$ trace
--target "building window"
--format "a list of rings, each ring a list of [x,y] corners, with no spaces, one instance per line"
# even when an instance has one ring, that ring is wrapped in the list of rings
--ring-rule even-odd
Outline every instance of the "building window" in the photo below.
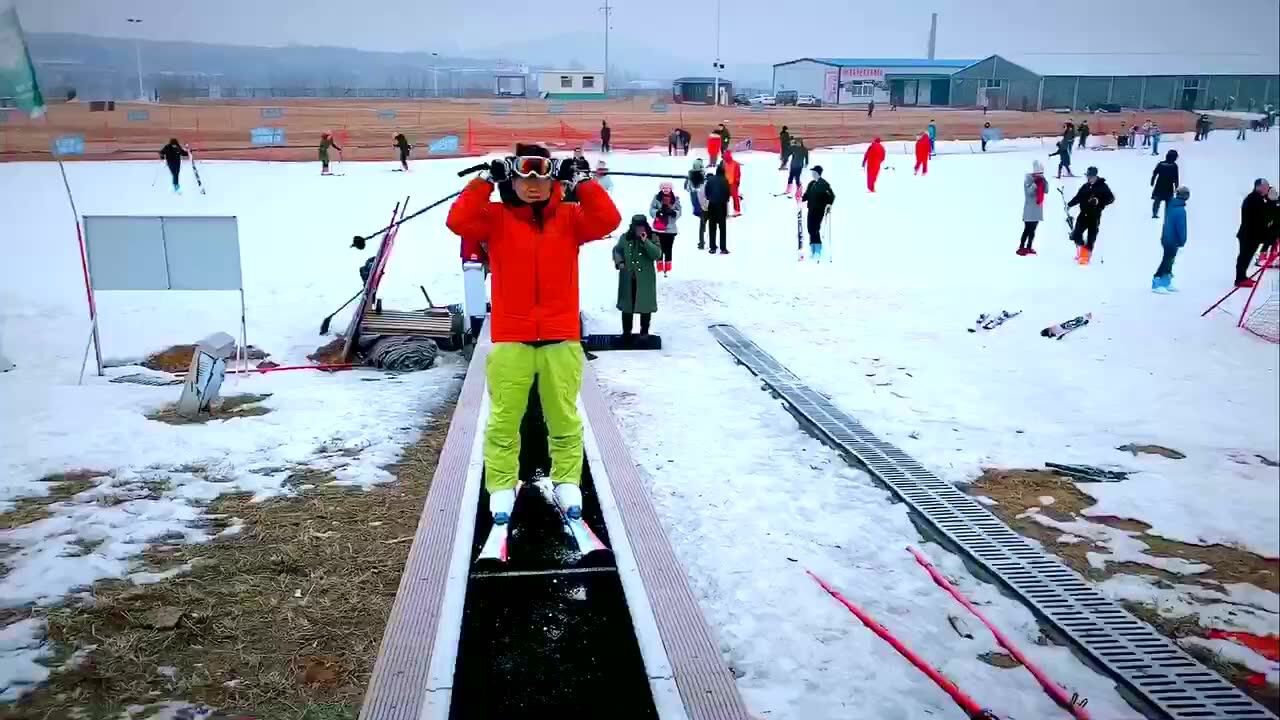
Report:
[[[1004,79],[983,79],[981,87],[988,88],[993,88],[998,89],[1003,87]]]
[[[594,76],[586,75],[582,77],[582,87],[585,89],[594,88]]]
[[[1199,89],[1199,78],[1185,78],[1183,82],[1183,89]]]
[[[572,77],[567,75],[561,75],[560,78],[560,88],[572,88],[573,86]]]
[[[853,82],[845,84],[845,92],[851,97],[856,98],[874,96],[875,82]]]

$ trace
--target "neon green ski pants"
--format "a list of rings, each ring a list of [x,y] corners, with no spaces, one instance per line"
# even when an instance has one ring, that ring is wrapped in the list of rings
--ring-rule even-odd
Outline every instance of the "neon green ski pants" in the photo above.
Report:
[[[520,428],[527,406],[531,387],[536,376],[539,398],[548,430],[548,446],[551,463],[551,476],[554,483],[580,483],[583,459],[583,426],[575,405],[581,388],[585,358],[580,342],[568,341],[539,347],[513,342],[495,343],[486,359],[486,375],[490,405],[484,445],[485,485],[488,492],[513,488],[517,484],[521,445]]]

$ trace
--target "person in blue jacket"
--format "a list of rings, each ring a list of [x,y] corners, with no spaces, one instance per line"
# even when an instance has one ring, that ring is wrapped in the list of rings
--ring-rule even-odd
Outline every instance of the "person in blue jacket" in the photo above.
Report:
[[[927,128],[927,132],[929,136],[930,144],[930,157],[936,155],[936,151],[935,148],[936,144],[937,128],[935,119],[931,119]]]
[[[1160,293],[1176,292],[1176,288],[1171,285],[1173,264],[1179,249],[1186,244],[1187,238],[1186,203],[1190,196],[1190,189],[1182,185],[1176,191],[1173,198],[1168,202],[1162,227],[1161,242],[1163,252],[1161,261],[1152,280],[1152,291]]]

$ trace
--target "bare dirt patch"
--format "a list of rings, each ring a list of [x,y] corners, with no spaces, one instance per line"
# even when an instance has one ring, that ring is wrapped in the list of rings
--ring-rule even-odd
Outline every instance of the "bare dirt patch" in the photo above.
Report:
[[[196,348],[196,344],[178,344],[148,356],[140,365],[152,370],[166,372],[183,375],[189,370],[192,358]],[[265,360],[269,354],[249,344],[245,350],[247,359],[252,360]]]
[[[93,718],[112,717],[129,704],[148,704],[167,697],[208,705],[228,714],[287,720],[355,720],[410,545],[445,436],[453,409],[453,400],[438,409],[421,438],[392,470],[398,481],[369,491],[321,485],[299,497],[252,503],[248,496],[223,496],[208,507],[216,529],[233,517],[243,519],[244,530],[206,545],[159,546],[144,554],[145,563],[159,570],[191,562],[191,571],[162,583],[138,587],[117,581],[97,584],[91,604],[48,610],[48,636],[65,658],[73,649],[97,645],[78,669],[59,673],[15,708],[20,718],[70,717],[78,708]]]
[[[48,493],[41,497],[24,498],[17,501],[15,509],[9,512],[0,514],[0,530],[13,529],[48,516],[47,507],[52,504],[69,498],[94,486],[93,478],[100,477],[108,473],[89,470],[76,470],[71,472],[53,474],[42,478],[40,482],[49,484]]]
[[[342,352],[345,345],[345,339],[342,337],[336,337],[335,339],[316,349],[316,351],[306,357],[314,363],[325,365],[328,364],[338,364],[346,362]]]
[[[241,417],[263,416],[269,413],[270,409],[258,404],[270,397],[270,394],[241,394],[221,398],[211,406],[211,413],[194,418],[186,418],[177,413],[176,404],[167,405],[158,410],[146,415],[148,419],[175,425],[203,424],[215,420],[223,420]]]

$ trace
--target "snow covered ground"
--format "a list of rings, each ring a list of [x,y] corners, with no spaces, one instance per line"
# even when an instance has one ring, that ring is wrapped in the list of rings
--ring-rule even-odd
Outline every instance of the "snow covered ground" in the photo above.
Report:
[[[1148,282],[1161,253],[1146,182],[1156,158],[1130,151],[1077,153],[1076,171],[1097,164],[1120,200],[1105,214],[1095,265],[1075,266],[1056,190],[1050,191],[1034,257],[1014,256],[1021,225],[1022,177],[1036,158],[1053,167],[1036,141],[997,143],[986,156],[944,142],[927,178],[912,178],[908,158],[892,153],[875,195],[866,194],[856,149],[814,153],[838,195],[826,264],[796,263],[796,205],[784,197],[775,155],[744,153],[744,216],[730,220],[730,256],[696,253],[696,220],[682,218],[672,278],[660,280],[661,353],[606,353],[595,362],[676,548],[754,711],[768,718],[951,716],[950,702],[806,577],[805,567],[823,575],[981,701],[1014,718],[1054,717],[1059,713],[1023,670],[1001,670],[975,658],[996,646],[983,630],[967,641],[951,630],[948,614],[964,615],[904,551],[921,540],[902,506],[814,440],[705,331],[711,322],[730,322],[876,432],[954,482],[973,480],[984,466],[1037,467],[1047,460],[1112,465],[1139,472],[1129,482],[1087,488],[1100,502],[1091,512],[1138,518],[1162,536],[1197,543],[1230,542],[1273,557],[1280,553],[1278,472],[1254,457],[1277,459],[1280,427],[1276,348],[1238,330],[1227,313],[1197,316],[1230,286],[1239,203],[1255,177],[1275,172],[1280,134],[1254,135],[1241,145],[1220,132],[1208,143],[1178,142],[1184,182],[1191,187],[1189,243],[1174,268],[1179,295],[1153,295]],[[88,330],[73,227],[53,164],[0,164],[0,194],[22,209],[0,242],[10,266],[0,287],[0,345],[19,368],[1,375],[0,502],[43,493],[40,476],[74,467],[117,474],[98,491],[124,491],[156,468],[177,479],[163,497],[173,525],[198,533],[185,513],[210,492],[209,478],[180,476],[183,465],[216,467],[217,480],[267,496],[281,490],[286,467],[318,463],[359,484],[385,480],[380,470],[411,437],[452,368],[367,384],[361,375],[278,374],[229,382],[223,392],[272,393],[270,415],[188,428],[145,421],[142,412],[176,398],[177,390],[74,382]],[[208,196],[150,187],[151,163],[76,163],[67,168],[82,213],[236,214],[241,220],[250,342],[292,363],[320,344],[315,325],[354,291],[361,254],[347,248],[351,236],[384,226],[391,204],[410,193],[414,209],[458,189],[455,171],[475,160],[417,162],[406,176],[388,164],[347,165],[343,177],[319,178],[315,164],[205,163]],[[217,294],[100,293],[105,353],[128,358],[235,325],[236,298]],[[1039,631],[1029,611],[972,578],[957,559],[927,545],[924,550],[1058,681],[1087,697],[1097,717],[1135,717],[1110,685],[1062,648],[1035,644]],[[457,246],[439,210],[405,226],[384,285],[388,305],[417,307],[423,283],[437,302],[461,301]],[[598,331],[617,332],[616,281],[606,241],[587,246],[582,257],[582,303]],[[0,579],[4,602],[51,601],[91,578],[70,569],[36,592]],[[615,178],[614,194],[624,217],[646,210],[659,180]],[[612,169],[684,174],[688,159],[620,152],[609,159]],[[121,547],[95,577],[121,577],[145,539],[106,529]],[[1128,442],[1165,444],[1188,454],[1185,461],[1130,456],[1113,448]],[[1038,337],[1040,328],[1089,311],[1095,322],[1059,342]],[[979,312],[1024,311],[989,335],[965,332]],[[6,643],[31,657],[30,627]]]

